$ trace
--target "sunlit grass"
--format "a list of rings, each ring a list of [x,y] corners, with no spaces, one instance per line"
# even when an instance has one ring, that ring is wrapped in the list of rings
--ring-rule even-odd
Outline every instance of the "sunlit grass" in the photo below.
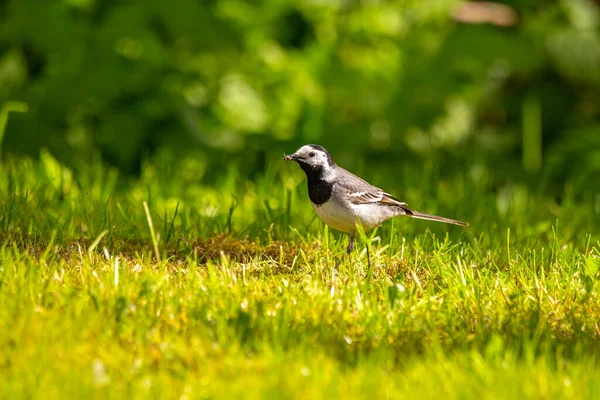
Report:
[[[515,185],[496,190],[460,174],[448,180],[401,170],[403,198],[417,209],[470,221],[468,229],[405,219],[391,221],[372,235],[372,272],[368,273],[364,243],[349,257],[343,257],[347,237],[329,232],[312,214],[301,173],[274,160],[265,175],[251,182],[233,167],[209,183],[204,177],[202,161],[168,159],[146,166],[139,180],[126,181],[99,163],[71,172],[44,152],[39,161],[7,159],[0,167],[0,397],[253,397],[486,398],[597,398],[600,394],[598,354],[600,331],[598,215],[592,201],[571,199],[567,192],[560,203]],[[392,192],[397,182],[381,182]],[[416,189],[428,188],[425,196]]]

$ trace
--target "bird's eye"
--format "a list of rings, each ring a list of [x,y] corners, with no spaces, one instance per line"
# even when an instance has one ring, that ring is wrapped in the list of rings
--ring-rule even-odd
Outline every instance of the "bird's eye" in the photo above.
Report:
[[[315,156],[315,152],[310,152],[309,154],[309,158],[310,156],[311,158]]]

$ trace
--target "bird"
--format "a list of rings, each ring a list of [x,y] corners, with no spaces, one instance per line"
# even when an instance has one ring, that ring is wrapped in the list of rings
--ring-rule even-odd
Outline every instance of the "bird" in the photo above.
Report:
[[[354,248],[355,237],[359,226],[366,232],[379,226],[386,221],[397,216],[404,216],[462,226],[468,226],[468,223],[457,220],[419,212],[408,207],[406,203],[399,200],[382,189],[371,184],[336,164],[328,151],[322,146],[315,144],[308,144],[299,148],[294,154],[284,155],[284,161],[295,161],[306,174],[309,197],[313,208],[318,217],[331,228],[349,234],[349,243],[345,253],[350,254]]]

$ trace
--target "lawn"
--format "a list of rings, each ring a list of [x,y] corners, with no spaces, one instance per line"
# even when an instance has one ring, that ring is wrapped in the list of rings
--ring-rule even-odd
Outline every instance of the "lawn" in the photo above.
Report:
[[[37,159],[6,157],[0,168],[0,398],[458,398],[577,398],[600,399],[599,197],[573,195],[567,184],[558,198],[517,183],[492,187],[485,167],[442,175],[432,166],[417,171],[410,165],[389,165],[396,173],[386,179],[382,165],[358,172],[418,210],[470,221],[468,229],[399,217],[357,242],[357,251],[345,258],[346,237],[330,231],[312,214],[302,173],[296,166],[283,163],[279,154],[269,154],[267,173],[249,181],[237,167],[209,174],[202,160],[162,155],[143,166],[140,179],[127,178],[99,162],[71,171],[45,152]],[[372,269],[367,268],[365,242],[370,242]]]

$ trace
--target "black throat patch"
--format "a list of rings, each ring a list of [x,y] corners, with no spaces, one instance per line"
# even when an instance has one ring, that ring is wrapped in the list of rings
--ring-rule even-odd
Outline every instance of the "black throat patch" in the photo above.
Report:
[[[311,202],[318,206],[323,204],[327,202],[331,198],[333,190],[333,183],[322,180],[314,180],[308,179],[307,183],[308,185],[308,191]]]
[[[333,191],[333,182],[327,182],[323,177],[323,168],[315,168],[307,164],[299,163],[300,166],[306,174],[309,197],[312,203],[316,205],[322,205],[330,199]]]

